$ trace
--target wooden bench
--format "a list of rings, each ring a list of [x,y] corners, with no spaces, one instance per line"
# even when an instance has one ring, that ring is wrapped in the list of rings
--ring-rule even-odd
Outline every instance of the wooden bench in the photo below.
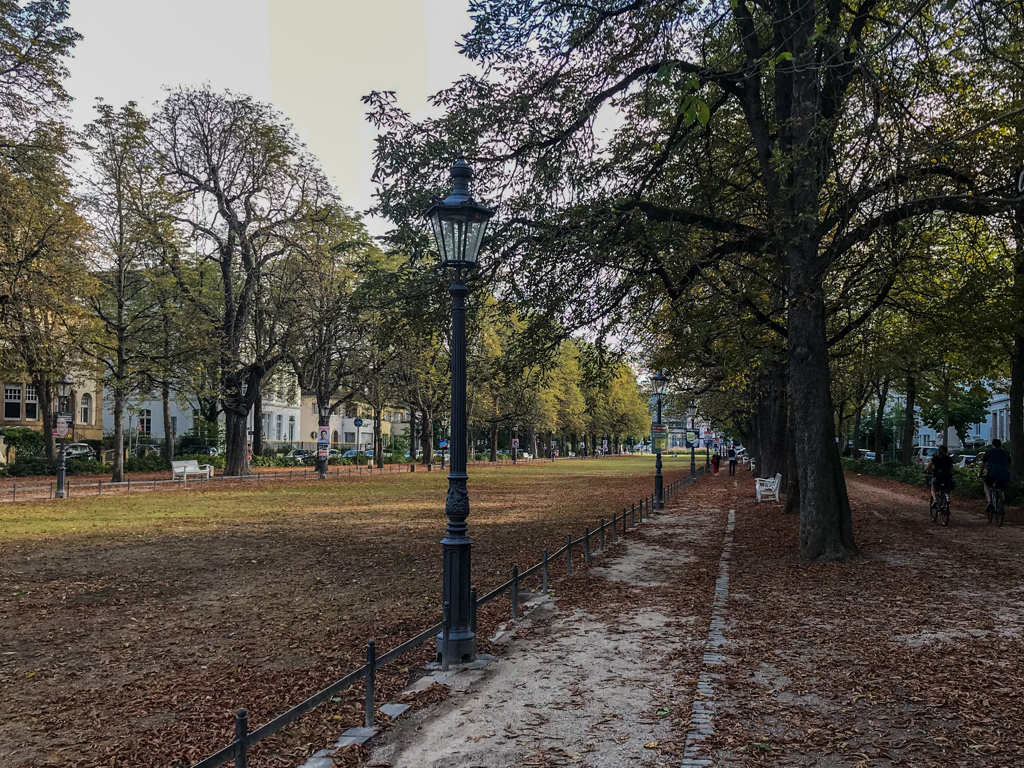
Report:
[[[757,478],[755,481],[755,488],[757,501],[759,504],[762,500],[779,501],[779,494],[781,486],[782,474],[778,473],[774,478]]]
[[[213,476],[213,467],[210,465],[199,465],[196,460],[175,460],[171,462],[172,470],[172,479],[184,478],[187,482],[189,476],[204,477],[209,478]]]

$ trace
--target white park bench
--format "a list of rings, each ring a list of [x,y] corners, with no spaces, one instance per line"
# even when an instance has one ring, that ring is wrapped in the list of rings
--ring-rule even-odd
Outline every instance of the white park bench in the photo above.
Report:
[[[779,501],[779,495],[781,484],[782,474],[778,473],[774,478],[757,478],[755,481],[755,488],[758,504],[763,500]]]
[[[210,465],[199,465],[197,460],[188,460],[172,461],[172,479],[184,479],[187,481],[190,476],[204,477],[209,478],[213,476],[213,467]]]

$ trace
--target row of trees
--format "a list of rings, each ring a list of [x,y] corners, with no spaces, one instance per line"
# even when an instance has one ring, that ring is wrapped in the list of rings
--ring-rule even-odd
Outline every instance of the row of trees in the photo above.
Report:
[[[67,2],[44,0],[28,4],[0,2],[4,54],[0,124],[7,153],[0,159],[0,207],[0,367],[32,381],[40,395],[44,433],[50,435],[53,383],[69,370],[102,378],[113,414],[115,481],[123,474],[126,407],[131,400],[161,393],[168,426],[172,393],[185,393],[208,421],[224,418],[227,474],[247,473],[248,415],[253,414],[252,452],[262,452],[261,396],[273,377],[283,371],[294,375],[303,393],[314,395],[323,425],[348,402],[356,399],[373,407],[378,461],[381,457],[381,420],[385,405],[409,407],[427,462],[433,457],[433,424],[448,407],[447,285],[425,262],[409,258],[400,248],[385,254],[368,235],[359,217],[347,208],[283,115],[247,96],[201,88],[172,88],[151,115],[130,104],[120,108],[99,101],[95,120],[78,136],[64,127],[63,63],[78,38],[67,26]],[[471,319],[470,404],[473,423],[490,431],[493,455],[502,426],[552,434],[641,436],[649,424],[645,402],[630,368],[589,343],[568,341],[564,327],[531,337],[520,297],[497,295],[482,281],[475,293]]]
[[[474,5],[475,26],[462,45],[479,70],[434,97],[446,114],[418,123],[398,108],[392,93],[374,93],[366,99],[382,135],[377,146],[377,175],[382,184],[379,211],[396,223],[392,241],[414,252],[429,245],[414,215],[436,191],[430,184],[457,153],[465,153],[479,173],[481,188],[502,213],[493,230],[499,285],[540,310],[539,329],[552,319],[635,341],[720,425],[754,443],[761,470],[787,475],[788,503],[801,514],[800,551],[807,559],[844,559],[857,551],[837,441],[868,399],[901,389],[909,400],[941,391],[950,423],[957,390],[1005,374],[1010,379],[1011,437],[1017,466],[1024,464],[1024,212],[1017,179],[1024,161],[1024,5],[1018,0],[921,2],[746,0],[543,3],[490,0]]]

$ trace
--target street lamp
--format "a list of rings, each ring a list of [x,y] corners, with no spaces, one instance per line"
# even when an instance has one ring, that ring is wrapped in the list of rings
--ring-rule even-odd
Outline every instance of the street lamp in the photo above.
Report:
[[[661,434],[663,425],[662,414],[663,401],[668,380],[663,372],[658,372],[651,379],[657,404],[657,418],[658,434],[654,442],[654,446],[656,457],[655,488],[655,509],[664,509],[664,493],[662,467]]]
[[[329,429],[330,423],[330,410],[329,406],[323,405],[318,405],[318,439],[317,450],[318,456],[317,460],[318,474],[318,479],[326,479],[329,459],[329,430],[326,450],[326,455],[320,455],[324,450],[324,441],[320,439],[323,434],[323,428]]]
[[[74,381],[70,375],[65,374],[56,384],[58,399],[58,412],[55,416],[55,427],[60,438],[60,446],[58,456],[56,498],[66,498],[66,437],[67,431],[70,427],[65,415],[69,409],[68,404],[73,389]]]
[[[451,168],[452,194],[442,202],[433,205],[424,213],[430,222],[442,265],[453,270],[454,276],[450,288],[452,303],[450,467],[446,512],[448,518],[447,535],[442,541],[443,561],[443,600],[448,608],[446,629],[438,643],[439,657],[443,664],[473,661],[476,653],[475,628],[473,624],[474,607],[471,601],[471,538],[467,535],[469,507],[466,466],[467,435],[466,398],[466,341],[465,306],[469,290],[465,277],[474,268],[487,225],[494,212],[474,201],[470,192],[470,182],[474,176],[470,167],[461,157]]]
[[[687,414],[690,424],[690,428],[694,430],[694,440],[690,442],[691,452],[691,458],[690,473],[692,477],[696,474],[695,453],[696,430],[694,422],[697,410],[697,406],[695,400],[691,399],[690,403],[687,408]]]

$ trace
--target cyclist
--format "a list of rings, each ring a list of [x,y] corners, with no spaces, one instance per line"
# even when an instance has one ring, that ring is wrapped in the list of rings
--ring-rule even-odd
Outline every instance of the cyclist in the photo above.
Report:
[[[1007,451],[1001,447],[1001,440],[993,439],[991,448],[982,455],[980,470],[980,474],[984,481],[984,490],[988,504],[985,512],[991,511],[992,507],[991,490],[992,486],[998,484],[997,488],[1003,488],[1010,481],[1010,457]]]
[[[934,509],[937,505],[937,491],[943,489],[952,490],[953,458],[949,455],[947,445],[940,445],[925,469],[926,473],[932,473],[931,490],[931,505]]]

